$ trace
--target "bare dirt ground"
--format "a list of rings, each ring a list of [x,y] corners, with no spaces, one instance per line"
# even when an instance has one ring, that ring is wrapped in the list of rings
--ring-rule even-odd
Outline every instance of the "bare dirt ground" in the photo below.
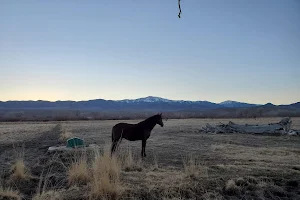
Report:
[[[263,124],[278,122],[281,118],[264,118],[262,119],[197,119],[171,120],[165,121],[165,127],[156,126],[147,142],[146,151],[147,156],[143,161],[140,157],[141,142],[130,142],[123,139],[118,151],[121,155],[128,148],[132,150],[134,167],[122,169],[121,173],[120,184],[123,189],[118,198],[123,199],[300,199],[300,137],[294,136],[265,136],[238,134],[202,134],[198,130],[207,123],[214,124],[221,122],[226,123],[230,120],[236,123]],[[102,148],[111,144],[111,127],[120,121],[85,121],[25,123],[0,123],[0,170],[2,187],[10,187],[19,191],[24,199],[31,199],[38,187],[44,174],[51,170],[45,190],[56,191],[56,195],[48,199],[87,199],[88,185],[69,186],[67,180],[67,174],[73,154],[69,153],[46,153],[49,146],[66,144],[58,138],[64,130],[75,136],[83,138],[86,144],[97,144]],[[24,159],[26,167],[30,170],[31,176],[30,180],[10,181],[10,168],[16,157],[16,152],[22,150],[24,147]],[[300,130],[300,118],[292,118],[293,123],[292,128]],[[140,120],[128,121],[130,123],[135,123]],[[185,162],[187,158],[191,158],[191,162]]]

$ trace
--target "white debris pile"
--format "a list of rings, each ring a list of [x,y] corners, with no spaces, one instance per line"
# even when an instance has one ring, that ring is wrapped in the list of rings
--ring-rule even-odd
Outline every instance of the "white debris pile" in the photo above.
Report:
[[[295,130],[291,130],[291,126],[292,122],[290,118],[288,116],[287,118],[283,118],[280,122],[276,123],[255,125],[251,125],[247,124],[243,125],[233,123],[233,122],[229,121],[229,123],[227,124],[220,123],[219,125],[215,125],[215,126],[208,124],[200,130],[200,132],[209,133],[219,134],[220,133],[236,133],[251,134],[272,135],[300,135],[300,132]]]

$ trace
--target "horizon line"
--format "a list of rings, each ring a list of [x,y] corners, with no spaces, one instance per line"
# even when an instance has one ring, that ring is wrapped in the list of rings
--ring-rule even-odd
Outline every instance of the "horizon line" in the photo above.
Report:
[[[136,98],[132,98],[116,99],[109,99],[99,98],[89,99],[83,100],[85,99],[79,100],[59,100],[61,99],[55,100],[45,100],[41,99],[35,100],[8,100],[4,101],[0,100],[0,102],[6,102],[17,101],[15,102],[28,101],[36,102],[40,101],[53,102],[53,103],[63,101],[71,101],[75,102],[88,101],[98,100],[115,101],[132,100],[134,100],[144,98],[152,97],[164,99],[172,101],[189,101],[194,102],[201,101],[213,103],[218,104],[228,101],[231,101],[239,103],[244,103],[258,105],[263,105],[270,104],[270,103],[274,105],[288,105],[292,104],[299,103],[300,101],[294,102],[295,103],[285,104],[273,104],[272,102],[264,103],[266,104],[257,103],[253,103],[241,101],[231,100],[225,100],[217,103],[217,102],[210,101],[206,100],[186,100],[182,99],[176,100],[162,97],[149,95],[150,96],[145,96]]]

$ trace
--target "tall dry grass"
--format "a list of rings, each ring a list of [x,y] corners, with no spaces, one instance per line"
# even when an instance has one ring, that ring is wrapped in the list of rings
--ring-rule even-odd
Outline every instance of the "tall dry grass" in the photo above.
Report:
[[[3,200],[20,200],[22,199],[22,195],[21,197],[20,192],[9,187],[7,188],[3,188],[5,187],[0,186],[0,199]]]
[[[77,158],[74,159],[76,160],[72,162],[70,167],[67,172],[67,177],[69,185],[77,185],[86,184],[90,181],[91,177],[89,166],[88,164],[86,152],[84,152]]]
[[[67,177],[69,185],[75,185],[86,184],[88,187],[88,194],[87,194],[90,199],[105,199],[109,200],[113,199],[117,199],[120,195],[123,189],[121,185],[120,177],[122,166],[123,161],[127,164],[131,164],[134,162],[132,157],[128,154],[129,156],[124,160],[122,160],[120,156],[115,155],[111,156],[110,153],[108,145],[104,147],[103,151],[95,147],[92,152],[92,154],[89,154],[85,151],[80,154],[71,164],[67,172]]]
[[[15,158],[15,159],[13,163],[10,168],[10,181],[18,181],[27,180],[31,178],[31,174],[29,169],[30,168],[26,166],[24,156],[25,155],[24,146],[23,146],[21,150],[17,150],[14,146]]]
[[[119,157],[122,163],[122,168],[123,166],[124,171],[128,172],[129,171],[142,171],[142,161],[140,157],[134,155],[130,147],[128,147],[124,149],[121,151],[125,153],[119,155]]]
[[[184,171],[187,176],[194,177],[208,177],[208,168],[205,166],[200,164],[193,155],[188,155],[183,158],[183,163]]]
[[[60,129],[60,133],[59,140],[64,142],[69,139],[73,137],[73,136],[72,132],[64,127],[60,126],[59,125]]]
[[[90,185],[90,191],[89,195],[90,199],[106,199],[108,200],[113,199],[117,199],[120,194],[122,190],[120,180],[121,166],[121,162],[114,154],[111,158],[108,148],[104,148],[104,152],[102,153],[97,149],[95,149],[94,154],[94,160],[93,158],[91,173],[92,171],[92,179]]]
[[[43,175],[43,172],[41,173],[39,183],[35,194],[33,195],[32,200],[60,200],[62,199],[62,195],[58,191],[49,189],[48,186],[49,179],[52,168],[51,167],[45,175]]]
[[[158,155],[154,154],[153,161],[153,169],[156,170],[159,168],[157,156]]]

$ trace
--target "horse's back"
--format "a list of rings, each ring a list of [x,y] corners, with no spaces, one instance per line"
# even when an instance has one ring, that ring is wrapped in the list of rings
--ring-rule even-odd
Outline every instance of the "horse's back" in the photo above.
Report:
[[[123,128],[128,128],[133,127],[133,124],[126,123],[122,122],[123,123],[119,123],[113,126],[113,130],[119,129],[120,128],[125,129]]]
[[[133,127],[134,126],[133,124],[123,123],[119,123],[115,125],[114,125],[112,129],[113,134],[116,134],[120,132],[124,132],[124,131],[129,129]]]

